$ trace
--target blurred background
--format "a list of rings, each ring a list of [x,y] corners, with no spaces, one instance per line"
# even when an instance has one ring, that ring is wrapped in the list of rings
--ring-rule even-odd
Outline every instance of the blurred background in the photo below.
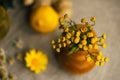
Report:
[[[7,10],[8,14],[10,18],[11,24],[10,29],[8,33],[4,39],[0,42],[0,47],[5,49],[6,51],[7,56],[13,56],[17,53],[22,52],[20,53],[24,53],[24,50],[19,50],[12,47],[12,42],[19,37],[24,41],[24,44],[25,50],[31,48],[35,48],[43,51],[48,55],[49,61],[48,67],[46,71],[44,71],[38,75],[37,75],[26,69],[22,62],[16,61],[15,64],[7,67],[9,72],[11,72],[17,75],[17,80],[114,80],[119,80],[120,78],[120,58],[120,36],[119,38],[120,30],[119,32],[120,28],[120,0],[71,0],[72,6],[72,13],[71,17],[76,23],[80,23],[81,18],[83,18],[84,17],[89,19],[91,16],[95,16],[96,18],[96,23],[95,27],[94,27],[97,34],[100,35],[103,33],[105,33],[107,34],[106,45],[107,43],[107,48],[103,50],[104,55],[109,57],[110,61],[103,67],[95,67],[94,69],[87,73],[82,75],[74,75],[69,73],[60,67],[58,63],[55,59],[53,55],[53,52],[50,45],[50,41],[53,39],[56,39],[60,33],[60,32],[57,27],[52,33],[46,34],[40,34],[36,32],[30,27],[28,15],[29,10],[31,6],[30,7],[26,6],[23,5],[20,0],[15,0],[14,3],[15,4],[16,4],[14,8],[10,9]]]

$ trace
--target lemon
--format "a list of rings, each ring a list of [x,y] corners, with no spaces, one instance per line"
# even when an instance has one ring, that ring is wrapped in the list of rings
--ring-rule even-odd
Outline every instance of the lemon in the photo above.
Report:
[[[53,31],[55,31],[53,30],[57,27],[58,23],[59,16],[55,10],[50,6],[42,6],[38,7],[32,11],[30,18],[31,25],[33,28],[34,29],[39,32],[42,33],[49,33]]]

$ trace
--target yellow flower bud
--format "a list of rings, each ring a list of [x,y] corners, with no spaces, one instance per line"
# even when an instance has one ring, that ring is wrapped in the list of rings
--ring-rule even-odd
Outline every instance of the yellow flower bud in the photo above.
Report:
[[[102,57],[101,60],[102,61],[104,62],[104,57]]]
[[[101,67],[104,66],[104,62],[100,62],[100,65]]]
[[[102,55],[102,51],[99,51],[98,53],[101,57]]]
[[[74,43],[77,43],[75,44],[79,43],[80,39],[80,37],[76,37],[74,40]]]
[[[60,52],[60,48],[56,48],[56,52]]]
[[[101,58],[101,56],[99,55],[97,55],[97,60],[100,60]]]
[[[93,47],[92,43],[91,45],[90,43],[88,46],[89,49],[92,49]]]
[[[64,20],[65,19],[69,18],[68,14],[65,14],[64,16]]]
[[[59,37],[57,41],[59,44],[61,41],[61,39]]]
[[[73,42],[74,41],[74,37],[71,37],[71,41]]]
[[[94,38],[91,38],[91,43],[94,44],[96,42]]]
[[[104,42],[102,45],[103,48],[106,48],[106,44]]]
[[[56,42],[53,40],[52,39],[51,44],[54,44]]]
[[[64,37],[62,37],[62,42],[65,42],[66,38]]]
[[[62,43],[62,46],[65,47],[66,47],[66,43]]]
[[[83,50],[88,50],[88,47],[87,46],[83,46]]]
[[[90,23],[89,22],[85,22],[85,26],[90,26]]]
[[[106,39],[106,34],[103,34],[102,37],[104,39]]]
[[[67,39],[70,39],[71,38],[71,34],[69,33],[67,33],[66,36]]]
[[[85,40],[88,38],[86,37],[88,36],[84,35],[81,37]]]
[[[94,44],[93,48],[96,49],[98,49],[98,44]]]
[[[62,46],[62,44],[58,44],[58,47],[61,48]]]
[[[76,37],[79,37],[81,33],[82,32],[78,31],[76,33]]]
[[[87,35],[89,37],[93,37],[93,32],[88,32]]]
[[[89,26],[89,29],[92,30],[93,28],[93,26]]]
[[[87,27],[82,27],[81,30],[81,32],[87,32],[88,31]]]
[[[96,20],[96,18],[95,17],[91,17],[90,21],[91,20],[93,22],[97,21]]]
[[[98,41],[103,44],[104,43],[104,39],[102,38]]]
[[[69,28],[67,27],[63,30],[66,32],[70,31],[69,30]]]
[[[92,60],[90,56],[88,58],[87,56],[87,61],[90,62]]]
[[[87,43],[87,41],[85,40],[83,40],[81,41],[82,45],[86,45]]]
[[[78,44],[78,47],[81,48],[84,46],[82,44]]]
[[[56,45],[52,45],[53,49],[57,48],[56,47]]]
[[[98,38],[96,37],[94,37],[95,41],[98,41]]]
[[[99,65],[99,61],[96,61],[95,64],[97,67]]]
[[[81,20],[81,23],[85,23],[86,21],[85,17],[84,19],[83,17]]]
[[[74,29],[73,31],[72,29],[71,34],[74,35],[75,33]]]
[[[60,16],[59,21],[61,24],[64,20],[64,18],[62,17],[61,18]]]
[[[71,44],[71,41],[69,40],[67,40],[67,44]]]
[[[105,62],[109,62],[109,58],[107,56],[105,59]]]

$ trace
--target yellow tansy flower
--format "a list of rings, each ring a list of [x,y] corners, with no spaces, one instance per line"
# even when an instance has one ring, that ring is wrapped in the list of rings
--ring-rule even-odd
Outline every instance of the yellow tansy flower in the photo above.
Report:
[[[86,27],[87,26],[90,26],[90,23],[89,22],[85,22]]]
[[[90,43],[88,46],[89,49],[92,49],[93,47],[92,43],[91,45]]]
[[[87,27],[82,27],[81,30],[81,32],[87,32],[88,31]]]
[[[103,34],[102,37],[104,39],[106,39],[106,34]]]
[[[97,67],[99,65],[99,61],[96,61],[95,64]]]
[[[88,50],[88,47],[87,46],[83,46],[83,50]]]
[[[90,21],[91,20],[93,22],[97,21],[96,20],[96,18],[95,17],[91,17]]]
[[[85,40],[88,38],[86,37],[88,36],[84,35],[81,37]]]
[[[81,33],[82,32],[78,31],[76,33],[76,37],[79,37]]]
[[[101,60],[102,61],[104,62],[104,59],[106,58],[102,57]]]
[[[82,44],[78,44],[78,47],[81,48],[84,46]]]
[[[63,30],[66,32],[70,31],[69,30],[69,28],[67,27]]]
[[[56,42],[53,40],[52,39],[51,44],[54,44]]]
[[[48,59],[46,55],[47,54],[45,54],[41,51],[36,51],[35,49],[31,49],[30,51],[26,53],[25,57],[26,67],[30,68],[30,70],[35,72],[37,74],[46,69],[47,67]]]
[[[60,23],[63,23],[64,19],[63,17],[60,17],[59,20]]]
[[[88,56],[87,59],[88,63],[89,62],[92,60],[90,56]]]
[[[96,37],[94,37],[95,41],[98,41],[98,38]]]
[[[56,52],[60,52],[60,48],[56,48]]]
[[[52,45],[53,49],[57,48],[56,47],[56,45]]]
[[[106,44],[104,42],[102,45],[103,48],[106,48]]]
[[[67,44],[71,44],[71,41],[69,40],[67,40]]]
[[[89,29],[92,30],[93,28],[93,26],[89,26]]]
[[[74,43],[77,43],[75,44],[79,43],[80,39],[80,37],[76,37],[74,40]]]
[[[61,41],[61,39],[59,37],[57,41],[59,44]]]
[[[91,38],[91,43],[94,44],[96,42],[94,38]]]
[[[62,46],[65,47],[67,46],[66,43],[62,43]]]
[[[62,46],[61,42],[60,44],[59,42],[58,47],[61,48]]]
[[[82,40],[81,42],[84,46],[85,44],[86,46],[87,42],[86,40]]]
[[[64,37],[62,37],[62,42],[65,42],[66,38]]]
[[[102,55],[102,51],[99,51],[98,53],[101,57]]]
[[[85,23],[86,21],[85,17],[84,19],[83,17],[81,20],[81,23]]]
[[[101,67],[104,66],[104,62],[100,62],[100,65]]]
[[[71,35],[74,35],[75,33],[75,31],[73,29],[71,32]]]
[[[87,35],[89,37],[93,37],[93,32],[88,32]]]
[[[102,38],[98,41],[103,44],[104,43],[104,39]]]
[[[94,44],[93,47],[94,49],[98,49],[98,44]]]
[[[69,18],[68,14],[65,14],[64,17],[64,19],[68,19]]]
[[[109,58],[107,56],[105,59],[105,62],[108,62],[109,60]]]
[[[71,37],[71,41],[73,42],[74,41],[74,37]]]
[[[101,56],[99,55],[97,55],[97,60],[100,60],[101,58]]]
[[[66,36],[67,39],[70,39],[71,37],[71,33],[67,33]]]

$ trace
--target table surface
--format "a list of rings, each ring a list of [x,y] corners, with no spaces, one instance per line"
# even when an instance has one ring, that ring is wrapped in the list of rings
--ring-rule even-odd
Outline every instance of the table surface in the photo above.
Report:
[[[53,55],[53,53],[50,44],[50,40],[57,38],[60,33],[58,31],[58,29],[57,29],[53,32],[49,34],[40,34],[36,32],[30,27],[28,19],[26,19],[26,15],[28,10],[24,7],[21,7],[19,6],[13,9],[9,9],[8,11],[11,21],[11,27],[9,32],[2,42],[1,40],[0,47],[5,49],[6,50],[6,54],[9,58],[9,56],[13,56],[13,57],[18,53],[23,53],[23,55],[25,51],[31,48],[35,48],[43,51],[47,54],[49,59],[49,63],[47,67],[47,70],[42,72],[42,73],[37,75],[28,70],[23,63],[19,61],[15,61],[15,64],[10,66],[8,66],[8,71],[17,75],[17,80],[114,80],[120,80],[120,58],[120,36],[119,38],[120,30],[120,0],[72,0],[73,4],[73,12],[72,19],[76,21],[77,23],[80,22],[80,18],[84,17],[89,18],[92,16],[96,16],[97,19],[95,29],[98,35],[102,35],[100,34],[105,33],[107,34],[106,44],[107,42],[107,48],[103,50],[105,56],[108,56],[110,60],[104,67],[95,67],[93,70],[86,74],[82,75],[76,75],[70,74],[62,69],[58,64]],[[24,44],[24,49],[20,50],[21,49],[16,49],[12,44],[15,39],[19,38],[19,37],[23,40]]]

